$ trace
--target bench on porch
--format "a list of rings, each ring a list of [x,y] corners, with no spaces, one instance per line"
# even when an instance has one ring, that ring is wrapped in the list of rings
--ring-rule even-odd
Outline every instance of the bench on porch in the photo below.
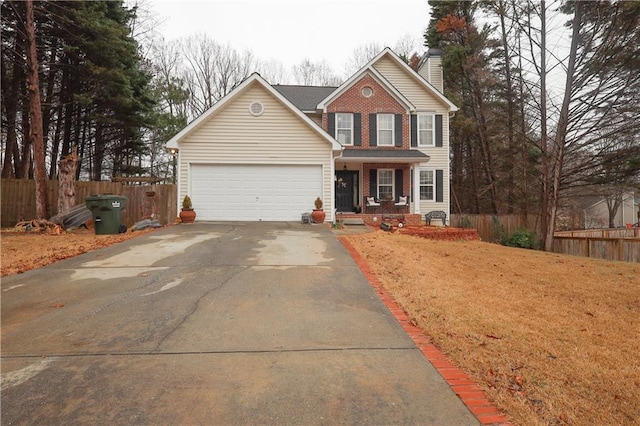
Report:
[[[431,224],[431,220],[434,219],[439,219],[442,221],[442,225],[446,227],[446,220],[447,214],[443,211],[432,211],[425,214],[425,218],[426,224],[430,226]]]

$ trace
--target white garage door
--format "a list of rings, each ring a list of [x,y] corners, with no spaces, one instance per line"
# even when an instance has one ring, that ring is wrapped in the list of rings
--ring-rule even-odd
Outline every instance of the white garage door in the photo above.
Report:
[[[309,165],[300,166],[294,165],[191,165],[191,196],[198,220],[247,221],[299,221],[303,212],[310,212],[314,206],[314,201],[322,192],[322,167]]]

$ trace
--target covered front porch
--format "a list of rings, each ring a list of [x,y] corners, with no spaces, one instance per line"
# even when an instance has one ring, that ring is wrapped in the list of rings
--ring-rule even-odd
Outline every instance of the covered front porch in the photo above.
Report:
[[[420,151],[414,150],[382,149],[345,149],[335,161],[335,200],[336,218],[360,218],[368,224],[373,225],[380,222],[383,216],[388,218],[396,216],[404,216],[404,220],[412,224],[421,224],[419,205],[415,203],[414,194],[419,193],[414,187],[414,170],[417,164],[427,162],[429,157]]]

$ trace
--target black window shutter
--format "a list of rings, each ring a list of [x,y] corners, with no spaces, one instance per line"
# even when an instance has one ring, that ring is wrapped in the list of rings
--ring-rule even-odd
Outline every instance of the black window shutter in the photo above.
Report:
[[[411,147],[417,147],[417,116],[415,115],[411,115],[410,119],[411,131]]]
[[[402,114],[395,114],[395,124],[394,128],[395,134],[395,146],[398,147],[402,147],[403,143],[403,137]]]
[[[376,114],[369,114],[369,142],[370,146],[377,146],[377,118]]]
[[[443,116],[441,115],[435,115],[435,125],[436,135],[435,146],[438,147],[442,147],[443,145]]]
[[[335,113],[329,113],[328,116],[328,132],[332,137],[336,138],[337,135],[335,133]]]
[[[403,191],[403,170],[401,169],[396,169],[395,172],[395,196],[396,200],[397,200],[399,196],[404,196]]]
[[[354,146],[361,146],[362,144],[361,129],[361,114],[359,113],[354,113],[353,116],[354,142]]]
[[[369,195],[372,196],[376,197],[378,196],[377,191],[377,169],[370,169],[370,176]]]
[[[443,202],[443,170],[436,170],[436,202]]]

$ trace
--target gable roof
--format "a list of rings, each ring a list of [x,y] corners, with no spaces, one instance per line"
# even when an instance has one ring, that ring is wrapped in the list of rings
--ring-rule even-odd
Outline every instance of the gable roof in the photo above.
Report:
[[[336,89],[335,94],[330,95],[318,104],[318,108],[325,110],[327,105],[334,97],[348,89],[352,85],[359,80],[362,75],[367,71],[374,72],[386,82],[386,86],[392,88],[395,92],[399,93],[374,67],[375,63],[379,61],[382,57],[387,56],[393,61],[428,92],[447,106],[450,112],[458,111],[458,108],[447,98],[423,77],[410,67],[394,52],[388,46],[357,72],[340,86]],[[415,110],[414,106],[411,111]]]
[[[308,117],[290,101],[278,91],[276,90],[257,73],[253,73],[229,93],[210,108],[190,123],[166,143],[166,148],[179,148],[179,144],[182,139],[199,128],[227,105],[242,93],[255,84],[259,84],[279,101],[305,124],[329,143],[330,143],[333,150],[338,151],[342,150],[342,145],[338,142]]]
[[[322,100],[335,91],[336,87],[326,86],[312,86],[290,85],[273,85],[272,87],[284,96],[294,105],[303,112],[315,112],[317,106]]]
[[[349,89],[352,85],[361,80],[364,76],[369,75],[379,84],[386,89],[389,94],[393,97],[410,112],[416,109],[414,105],[388,81],[381,73],[371,66],[363,68],[325,98],[318,104],[317,108],[326,112],[326,108],[331,102]]]

